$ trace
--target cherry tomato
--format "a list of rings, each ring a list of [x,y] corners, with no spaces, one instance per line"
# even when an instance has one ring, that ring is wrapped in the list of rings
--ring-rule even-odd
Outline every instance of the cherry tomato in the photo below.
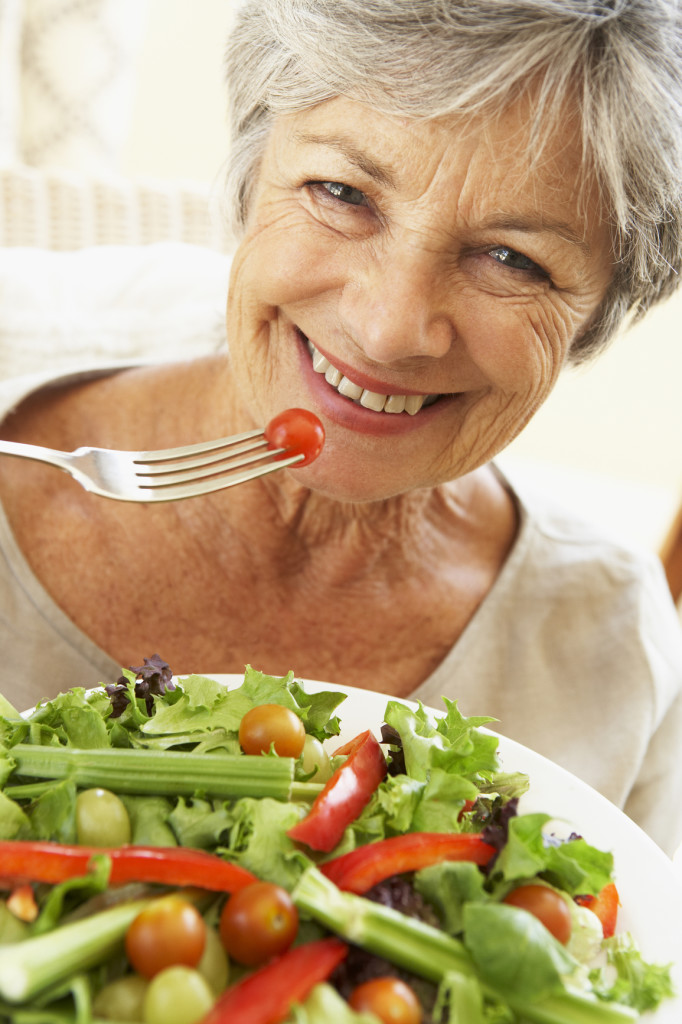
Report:
[[[139,913],[129,926],[125,940],[126,953],[133,968],[145,978],[150,979],[167,967],[179,964],[195,968],[202,956],[206,940],[206,925],[200,913],[191,903],[179,896],[172,894],[159,899]]]
[[[544,885],[536,884],[524,884],[513,890],[504,897],[503,902],[523,909],[534,915],[551,933],[560,943],[565,944],[569,941],[571,935],[572,921],[570,910],[565,899],[558,893]]]
[[[298,758],[303,749],[306,736],[305,729],[301,720],[292,710],[280,704],[263,704],[253,708],[244,715],[241,721],[239,731],[239,740],[242,750],[247,754],[256,755],[269,752],[273,743],[275,752],[280,756]]]
[[[303,453],[304,457],[296,466],[303,466],[309,464],[320,454],[325,438],[324,428],[318,418],[308,410],[295,408],[283,411],[272,419],[265,428],[264,434],[271,447],[285,449],[287,456]]]
[[[353,990],[348,1001],[353,1010],[359,1013],[372,1013],[384,1024],[420,1024],[424,1014],[415,992],[405,983],[396,977],[387,976],[373,979],[360,985]]]
[[[237,891],[229,897],[223,908],[219,924],[220,937],[228,956],[244,966],[257,966],[286,951],[294,941],[298,930],[298,913],[291,898],[286,890],[272,883],[256,882]]]

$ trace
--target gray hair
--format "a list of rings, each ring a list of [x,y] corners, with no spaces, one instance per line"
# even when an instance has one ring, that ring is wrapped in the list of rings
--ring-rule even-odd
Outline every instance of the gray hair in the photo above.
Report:
[[[595,171],[612,224],[616,266],[611,286],[592,324],[574,343],[570,358],[577,364],[602,347],[628,315],[638,319],[655,303],[671,294],[677,285],[682,253],[682,13],[679,0],[242,0],[228,44],[226,59],[231,141],[227,180],[233,230],[243,230],[258,166],[274,119],[339,95],[350,96],[385,113],[416,118],[501,112],[533,82],[537,87],[534,145],[561,127],[567,99],[576,100],[581,118],[585,168]]]

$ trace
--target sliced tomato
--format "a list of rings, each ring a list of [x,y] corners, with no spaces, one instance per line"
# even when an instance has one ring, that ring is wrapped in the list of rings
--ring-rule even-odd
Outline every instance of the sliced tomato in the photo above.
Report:
[[[602,924],[604,938],[611,938],[615,932],[617,921],[618,909],[620,904],[618,892],[614,883],[608,883],[598,895],[579,895],[574,898],[577,903],[588,908],[598,917]]]

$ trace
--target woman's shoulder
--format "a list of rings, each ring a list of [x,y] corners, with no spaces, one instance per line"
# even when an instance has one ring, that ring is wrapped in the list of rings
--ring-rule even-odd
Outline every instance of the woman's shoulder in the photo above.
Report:
[[[520,615],[529,615],[544,606],[543,619],[573,636],[576,648],[589,647],[590,636],[601,650],[609,649],[611,662],[623,665],[629,658],[640,667],[648,664],[653,678],[669,680],[666,689],[679,689],[682,684],[682,626],[657,552],[620,534],[619,530],[571,509],[549,491],[513,480],[510,473],[507,478],[519,505],[521,526],[516,550],[509,561],[515,561],[506,580],[501,597],[513,601]]]
[[[584,576],[597,585],[601,581],[606,589],[621,588],[629,583],[653,582],[657,588],[664,577],[659,559],[653,550],[630,536],[617,520],[610,524],[603,516],[592,515],[588,507],[582,508],[575,501],[569,502],[542,480],[536,480],[507,468],[501,474],[502,479],[513,495],[517,505],[520,524],[518,544],[523,556],[519,561],[519,568],[544,575],[556,573]],[[666,585],[664,592],[669,596]]]

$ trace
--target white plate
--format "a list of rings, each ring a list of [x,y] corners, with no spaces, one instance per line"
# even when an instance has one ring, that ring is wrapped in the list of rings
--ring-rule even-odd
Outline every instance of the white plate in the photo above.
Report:
[[[615,877],[622,905],[619,914],[618,932],[631,932],[645,959],[664,964],[672,963],[677,997],[664,1003],[656,1013],[645,1014],[641,1019],[649,1024],[682,1024],[682,890],[672,862],[643,831],[601,794],[564,769],[513,740],[498,734],[500,759],[506,771],[522,771],[530,777],[530,789],[520,800],[521,812],[544,812],[552,815],[567,832],[576,831],[595,847],[614,853]],[[336,711],[343,727],[338,746],[369,727],[379,736],[388,696],[376,692],[305,680],[303,684],[308,691],[331,690],[343,692],[348,697]],[[230,675],[210,675],[231,688],[241,685],[244,676]],[[405,705],[417,707],[412,701],[404,700]],[[436,714],[445,712],[433,709]]]

